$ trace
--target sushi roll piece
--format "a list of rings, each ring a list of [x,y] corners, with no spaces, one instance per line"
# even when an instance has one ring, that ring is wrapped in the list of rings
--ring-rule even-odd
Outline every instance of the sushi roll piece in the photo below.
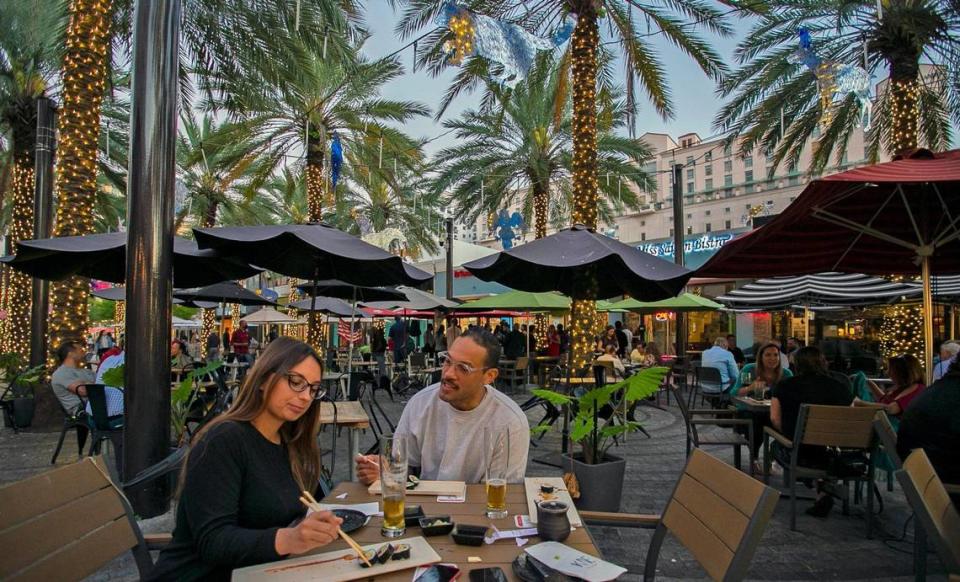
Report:
[[[548,494],[552,494],[555,490],[554,486],[550,485],[542,484],[541,486],[540,484],[540,489],[541,493]]]
[[[398,543],[394,548],[391,560],[402,560],[409,559],[411,554],[411,545],[403,543]]]
[[[406,490],[412,490],[416,488],[420,483],[420,479],[413,475],[408,475],[408,481],[406,485]]]
[[[376,563],[375,560],[377,552],[374,550],[367,550],[363,552],[363,554],[367,561],[360,559],[360,566],[363,568],[369,568],[372,564]],[[368,561],[370,565],[367,564]]]
[[[391,544],[385,544],[379,548],[376,552],[375,557],[376,562],[380,564],[385,564],[391,557],[394,552],[394,546]]]

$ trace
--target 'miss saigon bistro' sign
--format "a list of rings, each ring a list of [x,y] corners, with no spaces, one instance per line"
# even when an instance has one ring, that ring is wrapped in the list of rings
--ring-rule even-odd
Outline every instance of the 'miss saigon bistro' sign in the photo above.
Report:
[[[695,253],[714,252],[718,250],[735,237],[734,233],[725,233],[714,235],[704,235],[698,238],[684,241],[684,255]],[[661,257],[673,256],[675,250],[673,241],[666,241],[664,242],[643,244],[638,246],[638,249],[654,256]]]

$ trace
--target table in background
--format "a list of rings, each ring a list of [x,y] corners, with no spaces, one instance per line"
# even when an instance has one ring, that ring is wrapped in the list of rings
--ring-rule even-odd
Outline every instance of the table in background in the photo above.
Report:
[[[351,479],[356,479],[356,466],[354,459],[359,453],[359,432],[370,427],[369,418],[359,401],[337,401],[336,406],[336,422],[334,422],[334,411],[333,404],[328,402],[320,402],[320,425],[334,425],[334,431],[341,427],[348,429],[348,449],[350,453],[349,462]]]
[[[438,503],[435,496],[407,496],[406,504],[420,504],[427,516],[449,515],[455,523],[486,526],[493,525],[503,531],[517,529],[513,520],[515,515],[529,513],[523,484],[509,484],[506,493],[508,517],[501,519],[490,519],[485,516],[486,493],[483,485],[467,485],[465,503]],[[456,544],[450,535],[425,538],[440,556],[443,563],[456,563],[461,570],[460,580],[468,581],[470,570],[500,566],[510,581],[519,580],[512,572],[511,563],[524,549],[540,542],[537,536],[529,538],[529,543],[524,548],[518,547],[513,539],[503,540],[477,547]],[[355,482],[346,482],[338,485],[322,502],[336,504],[355,504],[380,500],[378,496],[369,495],[365,486]],[[380,535],[381,517],[371,517],[368,525],[350,534],[361,546],[376,543],[395,543],[403,538],[385,538]],[[600,553],[586,528],[577,528],[563,543],[588,554],[600,557]],[[378,577],[378,581],[409,582],[412,576],[412,569]],[[344,541],[338,540],[332,544],[319,549],[314,554],[348,548]],[[420,527],[407,528],[404,538],[422,536]],[[474,556],[481,558],[480,563],[469,563],[467,558]],[[336,497],[347,492],[347,496],[344,500]]]
[[[752,412],[760,412],[769,414],[771,407],[771,399],[759,400],[746,396],[734,396],[733,401],[742,405],[748,410]]]
[[[349,388],[348,383],[349,376],[347,373],[335,372],[324,372],[321,380],[326,387],[335,382],[339,384],[339,393],[334,395],[335,399],[339,400],[347,398]],[[329,387],[326,391],[330,392]]]

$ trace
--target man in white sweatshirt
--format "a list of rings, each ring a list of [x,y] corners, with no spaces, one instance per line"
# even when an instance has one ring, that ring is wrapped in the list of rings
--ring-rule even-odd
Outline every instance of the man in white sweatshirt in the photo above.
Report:
[[[396,429],[396,436],[406,436],[409,466],[420,469],[420,478],[428,480],[451,480],[479,483],[483,481],[486,461],[483,446],[485,429],[509,434],[508,483],[522,483],[526,468],[529,443],[529,426],[525,414],[513,400],[493,387],[498,374],[497,366],[500,355],[500,346],[495,336],[481,328],[472,328],[456,339],[447,352],[440,383],[432,385],[420,391],[407,403]],[[357,456],[357,474],[360,481],[368,485],[379,478],[378,456],[374,455]]]

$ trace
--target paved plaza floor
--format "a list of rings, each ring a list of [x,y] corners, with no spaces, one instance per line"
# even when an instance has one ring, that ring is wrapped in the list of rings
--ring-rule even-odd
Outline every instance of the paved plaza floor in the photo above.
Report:
[[[750,568],[748,578],[758,580],[913,580],[911,513],[898,486],[891,492],[886,491],[885,474],[879,473],[884,509],[878,516],[874,539],[865,539],[864,506],[852,506],[850,516],[841,515],[838,503],[827,520],[799,514],[796,533],[789,530],[789,506],[784,497],[779,503]],[[627,474],[620,511],[657,514],[663,510],[685,462],[683,420],[675,406],[664,406],[663,410],[647,407],[638,408],[638,417],[652,436],[631,433],[627,441],[614,449],[614,453],[627,459]],[[14,481],[50,469],[49,462],[58,434],[23,431],[16,436],[9,428],[0,431],[0,482]],[[624,580],[640,580],[652,530],[600,527],[589,527],[605,558],[629,568]],[[658,566],[658,578],[665,580],[688,580],[707,579],[706,575],[684,548],[668,536],[662,550]],[[529,475],[559,475],[561,470],[533,462],[533,458],[559,449],[559,435],[551,433],[530,450]],[[131,557],[123,555],[90,579],[97,580],[136,580],[136,570]],[[337,440],[334,476],[337,481],[348,478],[347,438],[344,432]],[[171,531],[172,527],[171,513],[141,523],[145,532]],[[392,402],[381,392],[376,396],[395,423],[400,417],[402,402]],[[69,436],[58,461],[60,465],[77,460],[75,437]],[[929,580],[945,580],[942,567],[934,554],[928,554]],[[707,447],[707,451],[731,463],[733,450],[729,447]],[[321,437],[323,445],[330,448],[333,431],[326,430]],[[364,449],[372,444],[373,436],[368,430],[360,441]],[[531,424],[539,419],[535,411],[530,411]],[[801,501],[799,505],[801,513],[811,502]],[[518,402],[525,399],[525,395],[516,394]]]

